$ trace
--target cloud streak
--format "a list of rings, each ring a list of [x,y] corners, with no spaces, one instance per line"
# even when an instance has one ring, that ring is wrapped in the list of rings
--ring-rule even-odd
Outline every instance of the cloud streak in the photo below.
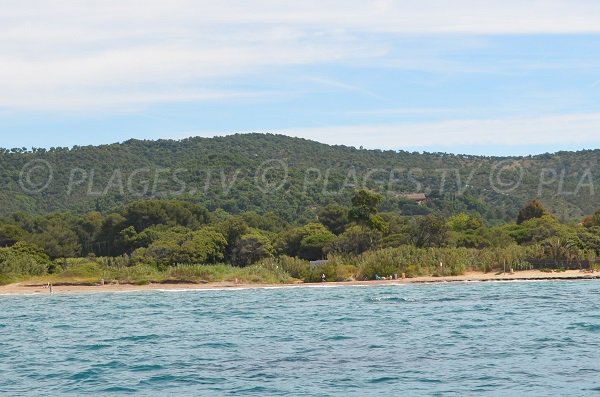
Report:
[[[279,133],[290,136],[299,137],[329,144],[342,144],[373,149],[410,149],[442,146],[455,149],[466,146],[487,146],[500,145],[504,146],[547,145],[600,144],[600,113],[573,113],[575,114],[547,115],[538,117],[489,119],[485,120],[471,119],[441,121],[435,122],[380,124],[284,129],[263,132]]]
[[[205,1],[175,0],[167,2],[157,0],[106,2],[85,2],[61,0],[50,3],[38,0],[16,2],[0,1],[0,108],[12,110],[69,110],[73,108],[117,108],[124,102],[145,104],[154,102],[201,101],[231,97],[237,98],[252,96],[253,92],[221,87],[233,80],[292,66],[335,64],[355,65],[376,64],[399,68],[441,70],[461,67],[434,54],[392,55],[392,46],[402,37],[448,35],[600,33],[600,4],[594,1],[538,0],[493,2],[469,0],[456,0],[450,4],[443,0],[397,1],[378,0],[374,1],[342,0],[308,1],[257,0],[253,1]],[[322,84],[343,90],[360,90],[369,96],[368,90],[323,80]]]

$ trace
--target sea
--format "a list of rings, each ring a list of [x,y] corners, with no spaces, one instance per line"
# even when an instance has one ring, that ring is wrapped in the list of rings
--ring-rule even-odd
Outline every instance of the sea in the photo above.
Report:
[[[356,286],[331,286],[181,291],[149,291],[120,293],[44,294],[32,296],[0,295],[0,396],[362,396],[600,396],[600,281],[537,281],[533,282],[481,282]]]

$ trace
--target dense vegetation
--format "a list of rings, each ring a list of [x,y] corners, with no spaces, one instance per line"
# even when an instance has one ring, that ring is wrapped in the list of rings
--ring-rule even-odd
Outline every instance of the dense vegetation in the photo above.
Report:
[[[369,279],[403,273],[408,277],[423,275],[457,275],[469,270],[496,271],[504,269],[524,270],[534,267],[575,268],[595,266],[600,250],[600,211],[576,223],[562,223],[547,211],[540,201],[534,200],[521,209],[513,222],[488,226],[477,212],[462,212],[446,218],[440,211],[417,216],[407,216],[398,211],[380,211],[385,197],[370,190],[360,189],[350,195],[349,206],[330,204],[317,208],[313,219],[292,223],[276,212],[246,212],[233,214],[221,209],[210,211],[201,205],[179,200],[161,199],[134,201],[113,212],[92,211],[84,214],[57,212],[39,215],[17,212],[0,220],[0,284],[31,277],[43,280],[70,280],[78,282],[121,282],[140,283],[182,280],[193,282],[235,280],[250,282],[289,282],[293,280],[318,281],[324,272],[329,280]],[[330,259],[325,265],[313,266],[307,261]]]
[[[0,150],[0,215],[11,215],[20,211],[38,214],[67,210],[83,216],[90,211],[105,213],[118,211],[124,204],[142,199],[170,198],[201,205],[212,211],[221,209],[233,215],[252,210],[259,213],[272,212],[287,222],[304,223],[315,219],[318,211],[329,204],[349,205],[354,190],[365,187],[383,194],[380,210],[405,215],[423,215],[435,213],[448,217],[464,212],[474,214],[489,225],[514,221],[520,209],[533,197],[541,200],[550,212],[563,222],[575,221],[596,210],[595,193],[600,191],[597,175],[600,151],[565,152],[522,158],[503,158],[397,151],[366,150],[340,146],[330,146],[306,140],[272,135],[251,134],[212,138],[192,138],[180,141],[130,141],[120,144],[67,148],[33,149],[17,148]],[[424,205],[418,205],[402,195],[413,192],[426,192],[429,198]]]

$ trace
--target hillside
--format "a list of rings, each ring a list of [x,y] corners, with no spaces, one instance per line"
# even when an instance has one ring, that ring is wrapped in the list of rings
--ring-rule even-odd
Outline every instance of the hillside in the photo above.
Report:
[[[600,151],[564,152],[521,158],[480,157],[431,153],[416,153],[357,149],[343,146],[331,146],[306,140],[275,135],[248,134],[211,138],[192,138],[179,141],[168,140],[150,141],[131,140],[120,144],[68,148],[2,150],[0,154],[0,216],[22,211],[36,213],[59,211],[86,212],[92,210],[106,212],[143,197],[167,197],[202,204],[211,210],[222,208],[235,214],[249,209],[260,212],[275,211],[288,221],[314,219],[316,209],[330,203],[348,204],[351,192],[364,185],[385,195],[382,211],[399,211],[410,216],[438,210],[447,215],[465,211],[478,213],[490,223],[514,219],[526,201],[538,197],[561,221],[577,220],[593,212],[600,203],[594,194],[600,191],[600,182],[596,175],[600,161]],[[402,195],[421,192],[428,194],[428,200],[421,206]]]

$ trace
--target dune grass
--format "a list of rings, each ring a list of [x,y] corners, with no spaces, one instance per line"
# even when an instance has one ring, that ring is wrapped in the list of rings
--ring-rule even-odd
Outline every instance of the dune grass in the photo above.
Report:
[[[32,284],[87,284],[112,283],[142,285],[153,283],[183,282],[191,283],[230,282],[272,284],[291,283],[297,281],[282,269],[268,264],[258,264],[242,268],[224,264],[208,265],[177,265],[161,270],[155,266],[145,264],[123,267],[104,266],[94,261],[89,260],[69,263],[65,269],[52,274],[37,276],[14,276],[4,275],[0,282],[4,284],[21,281],[26,281]]]

